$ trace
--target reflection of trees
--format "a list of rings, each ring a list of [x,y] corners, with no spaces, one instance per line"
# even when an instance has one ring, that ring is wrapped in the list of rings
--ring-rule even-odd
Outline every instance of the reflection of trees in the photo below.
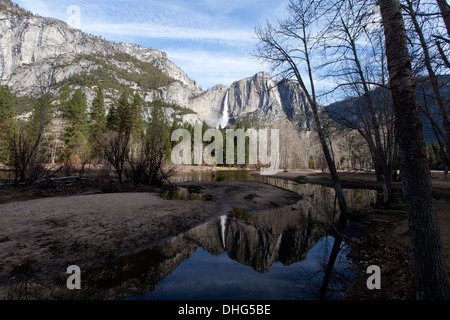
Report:
[[[161,288],[157,285],[179,266],[184,260],[189,259],[200,246],[215,256],[226,252],[230,258],[261,272],[267,272],[276,261],[286,266],[305,259],[306,255],[330,229],[330,225],[335,221],[335,197],[333,189],[321,186],[303,185],[289,182],[279,184],[294,189],[298,193],[304,195],[303,199],[294,205],[258,212],[248,212],[240,209],[228,216],[223,225],[220,219],[213,220],[143,252],[125,257],[113,262],[82,269],[82,291],[69,291],[66,287],[67,274],[30,281],[6,288],[0,288],[0,299],[112,299],[137,296],[151,292],[147,297],[157,296]],[[323,249],[319,270],[314,275],[304,274],[312,280],[293,283],[301,297],[311,297],[319,291],[327,269],[330,276],[328,280],[328,294],[324,298],[335,297],[335,290],[341,290],[337,283],[348,278],[348,272],[327,268],[330,251],[328,243]],[[340,253],[336,255],[336,265],[341,266],[339,260],[344,256]],[[365,199],[357,191],[357,198]],[[273,183],[281,183],[278,179]]]
[[[347,246],[338,230],[345,230],[347,225],[347,219],[338,215],[337,200],[333,189],[324,186],[304,184],[298,184],[291,181],[269,177],[263,177],[263,182],[292,191],[299,193],[304,196],[304,202],[309,204],[316,212],[329,219],[330,233],[334,235],[334,242],[331,251],[327,245],[322,248],[324,249],[319,270],[312,274],[303,268],[299,269],[299,280],[294,282],[294,287],[296,294],[294,298],[316,297],[318,299],[332,299],[339,296],[339,293],[344,291],[351,282],[351,267],[349,266],[340,269],[344,260],[345,249]],[[376,195],[376,191],[353,189],[345,189],[344,193],[349,207],[353,209],[358,209],[367,206],[373,202]],[[338,218],[337,225],[337,229],[334,224],[335,218]]]
[[[340,238],[336,238],[333,245],[330,256],[326,265],[324,278],[322,284],[320,288],[319,299],[323,300],[327,298],[327,293],[331,294],[341,292],[346,288],[349,283],[349,279],[346,272],[339,272],[335,271],[335,266],[340,252],[345,245],[341,247],[342,242]]]
[[[119,259],[113,262],[82,269],[81,277],[82,289],[71,291],[66,288],[66,281],[69,275],[63,274],[47,278],[30,281],[9,287],[0,288],[0,299],[62,299],[66,300],[79,299],[112,299],[123,298],[157,290],[157,284],[169,274],[183,261],[191,257],[197,246],[193,243],[185,242],[182,235],[151,249]]]
[[[350,264],[346,259],[345,256],[348,249],[347,245],[339,246],[334,245],[336,242],[331,246],[327,239],[335,239],[327,235],[319,241],[326,243],[321,247],[322,251],[318,260],[319,267],[313,272],[304,267],[299,267],[296,271],[297,275],[293,285],[293,299],[319,299],[323,300],[327,299],[339,299],[341,295],[345,291],[352,280],[352,274],[353,270]]]
[[[41,279],[11,287],[0,289],[0,298],[11,299],[101,299],[120,298],[139,295],[158,290],[158,283],[179,266],[182,261],[191,257],[200,246],[215,256],[225,253],[222,237],[222,227],[220,219],[216,219],[169,240],[162,244],[143,252],[122,258],[112,263],[82,269],[82,290],[72,291],[67,290],[66,285],[67,275],[61,275],[46,279]],[[327,223],[318,215],[310,210],[305,212],[298,207],[294,211],[290,205],[286,207],[257,213],[243,212],[239,215],[230,215],[225,222],[225,246],[228,256],[243,264],[252,266],[256,271],[263,272],[269,270],[273,262],[280,261],[287,265],[303,259],[308,251],[326,230]]]

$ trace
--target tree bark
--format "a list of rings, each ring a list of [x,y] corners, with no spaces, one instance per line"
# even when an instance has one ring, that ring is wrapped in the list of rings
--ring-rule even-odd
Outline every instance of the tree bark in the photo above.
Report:
[[[396,132],[401,160],[403,190],[407,205],[408,211],[409,230],[412,246],[414,274],[417,299],[448,299],[450,295],[450,288],[442,250],[439,227],[436,212],[432,204],[431,183],[423,132],[416,95],[415,84],[412,77],[411,65],[407,45],[406,33],[399,0],[379,0],[386,41],[386,50],[393,103],[393,108],[396,118]]]
[[[444,20],[444,22],[446,26],[447,32],[450,38],[450,8],[446,1],[447,0],[437,0],[441,13],[442,16]]]

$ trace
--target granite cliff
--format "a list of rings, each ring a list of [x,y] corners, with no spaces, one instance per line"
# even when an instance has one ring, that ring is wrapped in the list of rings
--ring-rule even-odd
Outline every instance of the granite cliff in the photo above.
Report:
[[[34,15],[19,8],[8,0],[0,0],[0,83],[9,85],[17,96],[35,95],[39,93],[40,85],[39,81],[54,68],[58,69],[55,80],[59,83],[67,82],[73,87],[82,87],[89,99],[93,98],[96,84],[101,85],[107,97],[118,97],[122,88],[127,87],[140,93],[143,98],[149,102],[159,98],[165,103],[186,108],[193,111],[179,116],[181,121],[193,123],[204,120],[212,128],[247,117],[263,122],[284,121],[289,120],[305,128],[309,127],[309,121],[305,118],[308,108],[300,88],[292,83],[275,83],[267,73],[259,73],[251,77],[237,81],[228,88],[222,84],[205,91],[195,81],[191,79],[162,51],[124,43],[113,43],[73,28],[63,21]],[[167,114],[175,117],[174,110],[169,110]]]

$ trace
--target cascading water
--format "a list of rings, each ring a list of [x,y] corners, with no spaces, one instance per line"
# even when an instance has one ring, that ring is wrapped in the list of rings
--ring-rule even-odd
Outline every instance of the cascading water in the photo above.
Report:
[[[225,238],[226,224],[226,220],[227,216],[225,215],[220,217],[221,223],[221,228],[222,238],[223,246],[225,249]]]
[[[219,120],[217,127],[217,129],[220,125],[223,128],[227,126],[229,121],[229,112],[228,95],[229,91],[227,90],[223,103],[223,111],[222,116]]]

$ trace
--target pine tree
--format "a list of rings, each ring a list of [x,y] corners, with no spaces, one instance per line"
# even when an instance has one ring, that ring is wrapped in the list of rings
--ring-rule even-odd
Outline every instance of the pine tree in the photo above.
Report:
[[[98,88],[96,96],[93,101],[90,110],[90,116],[91,134],[97,134],[104,133],[106,129],[106,109],[105,105],[103,92],[101,88]]]
[[[53,104],[54,100],[53,96],[49,93],[45,93],[35,101],[29,124],[30,126],[34,127],[37,136],[42,136],[45,130],[50,123],[54,116],[55,109]]]
[[[14,97],[10,90],[8,86],[0,86],[0,126],[4,124],[8,121],[12,119],[13,115],[14,101]]]
[[[66,140],[65,143],[65,147],[61,157],[64,162],[66,166],[66,173],[69,175],[74,165],[78,165],[80,170],[79,175],[82,176],[84,172],[84,168],[91,158],[91,149],[87,139],[84,134],[80,131],[75,130]]]
[[[152,107],[151,118],[152,118],[151,122],[153,123],[157,123],[163,121],[164,117],[164,111],[163,109],[161,100],[155,100],[154,102],[153,100]]]
[[[144,101],[141,96],[137,93],[135,93],[133,97],[133,101],[131,105],[129,106],[131,107],[129,117],[129,124],[131,128],[132,135],[138,140],[139,136],[143,131],[144,125],[143,112]]]
[[[90,109],[89,130],[89,137],[88,135],[90,146],[92,159],[96,159],[98,161],[103,158],[103,149],[99,146],[98,141],[105,132],[106,132],[107,126],[106,108],[105,105],[103,92],[101,88],[98,88],[96,96],[93,101]]]
[[[60,94],[60,103],[63,103],[63,117],[68,121],[69,125],[65,128],[64,141],[65,147],[61,157],[66,166],[66,174],[70,174],[74,165],[79,165],[80,169],[80,175],[82,175],[86,164],[90,157],[90,153],[89,146],[86,141],[88,117],[87,108],[87,102],[85,94],[79,88],[75,91],[71,98],[67,100],[67,90],[64,88]]]
[[[113,105],[110,109],[107,118],[107,125],[108,129],[114,131],[118,132],[122,132],[126,131],[129,123],[130,123],[128,114],[129,114],[129,92],[123,92],[117,101]]]
[[[109,131],[101,145],[107,161],[113,166],[119,179],[119,183],[123,183],[123,174],[125,171],[125,164],[130,161],[130,157],[135,156],[139,147],[138,142],[142,133],[142,110],[143,100],[139,95],[135,94],[132,103],[129,102],[129,92],[125,91],[121,95],[117,102],[110,108],[107,119],[107,128]]]
[[[77,130],[84,132],[86,128],[87,120],[87,102],[85,94],[80,90],[82,89],[77,89],[74,93],[71,99],[68,101],[67,106],[63,112],[63,116],[67,119],[72,127]]]
[[[8,134],[12,125],[11,120],[12,122],[14,111],[13,113],[14,103],[14,98],[8,86],[0,86],[0,160],[4,158],[5,151],[5,147],[7,143]]]
[[[170,130],[174,127],[169,125],[165,116],[164,111],[161,100],[157,100],[153,102],[153,107],[151,116],[151,120],[149,121],[149,125],[146,132],[154,132],[149,135],[154,137],[160,143],[165,146],[166,154],[164,155],[169,156],[171,149],[171,134]]]
[[[63,113],[63,115],[67,112],[68,104],[71,94],[71,90],[69,86],[66,83],[60,90],[58,100],[58,107],[59,111]]]

